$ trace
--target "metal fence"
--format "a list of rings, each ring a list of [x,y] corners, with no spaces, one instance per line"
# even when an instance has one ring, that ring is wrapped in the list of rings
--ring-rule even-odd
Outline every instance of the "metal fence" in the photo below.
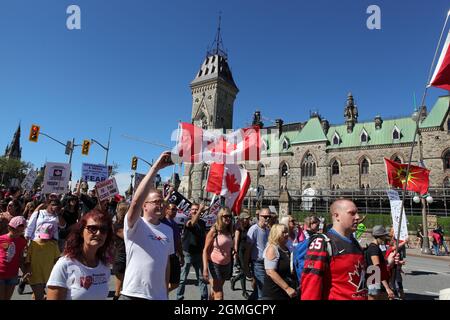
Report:
[[[355,202],[361,214],[390,214],[390,203],[387,195],[386,190],[376,190],[372,189],[358,190],[342,190],[316,190],[315,196],[306,196],[298,195],[296,191],[292,190],[288,190],[291,196],[290,208],[291,212],[307,212],[324,214],[329,212],[329,207],[334,200],[341,198],[348,198]],[[450,188],[434,188],[429,190],[429,194],[433,197],[433,202],[427,205],[427,213],[433,215],[448,216],[450,209]],[[257,206],[267,206],[272,205],[278,208],[278,204],[279,196],[275,196],[274,190],[269,190],[269,195],[265,195],[258,201],[255,196],[250,196],[244,199],[244,206],[254,211]],[[413,198],[416,194],[412,192],[406,192],[404,207],[407,215],[422,215],[422,204],[413,202]],[[403,192],[399,191],[400,197],[402,197]]]

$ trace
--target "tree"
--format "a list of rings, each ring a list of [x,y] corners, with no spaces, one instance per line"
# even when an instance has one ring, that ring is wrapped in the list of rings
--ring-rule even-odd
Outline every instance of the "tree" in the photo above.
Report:
[[[7,187],[11,185],[13,179],[18,179],[19,183],[22,182],[30,168],[32,168],[32,164],[28,162],[21,161],[17,159],[7,158],[3,156],[0,159],[0,168],[1,180],[0,184],[4,185]]]

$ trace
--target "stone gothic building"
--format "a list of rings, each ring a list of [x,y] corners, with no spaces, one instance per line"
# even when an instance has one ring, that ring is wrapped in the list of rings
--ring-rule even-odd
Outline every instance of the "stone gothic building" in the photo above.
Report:
[[[276,120],[275,126],[265,127],[261,120],[261,111],[255,111],[253,123],[268,131],[262,138],[268,153],[258,164],[252,163],[243,164],[251,175],[251,187],[264,186],[266,196],[278,196],[281,188],[286,187],[292,195],[301,195],[305,189],[310,188],[326,193],[331,190],[340,190],[383,189],[387,188],[384,157],[403,163],[407,162],[414,135],[416,124],[412,117],[398,118],[384,118],[380,115],[375,115],[372,122],[358,122],[358,109],[353,95],[349,93],[345,104],[343,103],[344,118],[342,124],[333,125],[316,113],[312,113],[307,121],[284,124],[282,119]],[[198,72],[190,85],[192,94],[192,123],[205,129],[232,128],[233,120],[233,104],[239,90],[233,79],[226,54],[217,45],[216,50],[208,53]],[[417,163],[421,156],[426,167],[431,169],[430,178],[431,187],[450,187],[450,119],[449,114],[450,96],[441,96],[429,111],[424,106],[416,115],[419,119],[419,130],[413,155],[413,162]],[[205,190],[208,168],[205,164],[185,165],[180,188],[190,199],[209,198]],[[269,160],[277,156],[276,167]]]
[[[11,143],[6,147],[4,156],[8,159],[15,159],[20,160],[21,158],[21,153],[22,149],[20,145],[20,135],[21,131],[20,124],[19,124]]]

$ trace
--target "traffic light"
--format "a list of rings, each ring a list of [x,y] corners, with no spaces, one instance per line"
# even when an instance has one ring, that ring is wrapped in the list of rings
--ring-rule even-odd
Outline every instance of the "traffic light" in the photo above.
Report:
[[[33,142],[37,142],[38,140],[39,133],[40,129],[40,126],[32,124],[30,131],[29,140],[29,141]]]
[[[82,146],[82,154],[84,155],[88,155],[90,147],[91,142],[88,140],[84,140]]]
[[[132,163],[131,168],[132,170],[136,170],[137,168],[138,159],[135,155],[132,159]]]

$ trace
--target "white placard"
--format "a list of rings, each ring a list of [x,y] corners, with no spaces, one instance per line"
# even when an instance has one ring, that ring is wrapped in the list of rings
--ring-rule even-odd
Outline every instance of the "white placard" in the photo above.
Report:
[[[38,173],[38,172],[34,170],[30,170],[27,175],[23,181],[21,185],[21,188],[27,191],[31,191],[34,184],[36,180]]]
[[[82,178],[84,181],[99,182],[104,181],[109,178],[107,177],[109,176],[108,172],[108,168],[106,165],[100,164],[95,164],[83,163],[82,166]]]
[[[99,201],[107,200],[108,199],[113,197],[118,194],[119,194],[119,190],[117,186],[115,178],[113,178],[100,182],[99,181],[96,185],[97,194]]]
[[[391,212],[395,237],[399,236],[398,235],[399,222],[400,218],[402,201],[398,199],[400,199],[397,191],[393,190],[388,190],[388,195],[390,200]],[[403,206],[402,219],[401,228],[400,232],[399,241],[404,241],[408,238],[407,221],[405,211]]]
[[[70,177],[70,164],[66,163],[59,163],[47,162],[45,169],[43,187],[42,193],[46,194],[49,193],[53,193],[60,194],[64,193],[68,191],[68,185]]]

